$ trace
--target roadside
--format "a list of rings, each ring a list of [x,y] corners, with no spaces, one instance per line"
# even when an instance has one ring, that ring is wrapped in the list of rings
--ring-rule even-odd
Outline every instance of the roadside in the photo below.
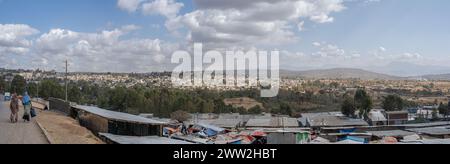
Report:
[[[42,127],[46,132],[48,136],[51,143],[54,144],[105,144],[91,132],[85,128],[79,125],[77,121],[71,118],[58,113],[53,112],[49,111],[40,111],[37,121]]]
[[[3,101],[3,96],[0,95],[0,144],[49,144],[50,141],[53,144],[102,144],[104,143],[87,129],[79,125],[77,121],[61,114],[49,111],[42,111],[43,106],[35,102],[33,105],[38,113],[38,116],[29,123],[25,123],[20,117],[18,123],[14,124],[10,123],[9,116],[10,116],[9,101]],[[23,107],[20,105],[19,116],[23,116]]]
[[[35,120],[29,123],[24,123],[22,119],[19,119],[19,122],[15,124],[10,123],[9,117],[10,115],[9,102],[2,101],[4,97],[0,96],[1,100],[0,101],[0,144],[49,144],[45,136],[37,124]],[[23,108],[19,112],[19,116],[23,116]]]

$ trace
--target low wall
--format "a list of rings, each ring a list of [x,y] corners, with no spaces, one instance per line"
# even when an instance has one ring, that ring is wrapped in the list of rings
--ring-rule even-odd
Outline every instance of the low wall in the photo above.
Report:
[[[37,109],[44,110],[48,110],[49,102],[43,99],[37,98],[33,98],[32,101],[32,107]]]
[[[49,98],[49,107],[48,105],[49,110],[55,111],[63,113],[67,115],[70,115],[71,113],[71,108],[70,103],[65,101],[61,99],[53,98]]]

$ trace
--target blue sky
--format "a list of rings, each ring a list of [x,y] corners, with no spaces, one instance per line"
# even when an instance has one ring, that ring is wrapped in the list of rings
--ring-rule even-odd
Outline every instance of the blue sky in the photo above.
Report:
[[[59,28],[70,29],[76,31],[89,32],[93,32],[128,24],[134,24],[149,28],[151,24],[163,24],[164,22],[163,18],[156,16],[149,17],[138,14],[131,14],[121,11],[117,6],[117,1],[113,0],[40,0],[36,1],[24,0],[3,0],[0,4],[0,21],[4,24],[8,23],[15,24],[28,24],[37,29],[44,32],[54,28]],[[147,32],[143,29],[142,35],[156,36],[165,35],[161,32]]]
[[[283,17],[263,20],[267,23],[278,26],[267,33],[260,32],[260,36],[248,35],[225,25],[234,23],[251,26],[254,20],[241,21],[229,13],[233,12],[251,15],[255,6],[265,4],[249,3],[232,0],[224,7],[223,3],[218,0],[207,1],[203,0],[157,0],[162,3],[156,3],[152,0],[143,0],[132,10],[124,9],[117,0],[0,0],[0,25],[14,25],[23,24],[39,31],[29,35],[17,37],[29,41],[26,53],[16,54],[11,51],[6,51],[9,47],[3,46],[5,50],[0,52],[3,59],[12,57],[22,60],[30,58],[47,58],[42,62],[47,64],[53,59],[43,49],[43,43],[37,40],[52,30],[59,29],[85,34],[100,35],[104,31],[122,30],[123,34],[115,42],[120,43],[129,41],[158,40],[161,48],[141,50],[150,54],[149,60],[158,60],[149,62],[151,66],[134,67],[128,68],[124,66],[116,71],[130,71],[143,70],[150,71],[164,67],[157,64],[165,65],[170,56],[170,51],[163,48],[175,45],[179,48],[188,47],[193,42],[204,42],[212,47],[228,48],[238,46],[285,50],[289,54],[297,54],[290,58],[285,59],[287,69],[317,69],[329,67],[351,67],[367,69],[372,69],[379,72],[393,73],[379,68],[394,62],[404,62],[414,65],[433,65],[443,67],[446,62],[450,62],[450,21],[447,20],[450,15],[450,0],[382,0],[370,2],[366,0],[318,0],[318,3],[302,0],[318,7],[320,11],[308,11],[289,19]],[[79,55],[62,53],[58,55],[73,57],[73,64],[77,66],[81,62],[87,62]],[[77,35],[79,40],[67,43],[69,48],[76,47],[80,40],[85,40],[92,45],[97,42]],[[281,12],[276,7],[283,8],[283,3],[267,9],[272,11],[261,14],[295,14]],[[166,4],[167,8],[162,9],[152,8],[143,9],[146,3],[157,5]],[[121,61],[125,61],[125,57],[107,56],[112,64]],[[234,37],[232,43],[213,33]],[[17,62],[11,63],[2,62],[11,68],[20,67]],[[126,25],[133,25],[139,28],[123,32]],[[214,21],[220,18],[226,18],[225,23],[219,25]],[[305,61],[304,66],[299,66],[298,62],[290,62],[295,59]],[[188,22],[194,18],[199,26],[192,26]],[[103,71],[109,68],[100,66],[93,71]],[[297,29],[298,22],[304,23],[301,30]],[[127,59],[133,64],[140,64],[132,59]],[[254,27],[263,29],[267,27],[258,25]],[[339,59],[329,61],[333,56]],[[169,22],[175,22],[170,25],[165,25]],[[140,51],[132,52],[133,56]],[[88,60],[98,60],[96,57]],[[180,3],[182,7],[176,8]],[[98,52],[93,50],[88,52]]]

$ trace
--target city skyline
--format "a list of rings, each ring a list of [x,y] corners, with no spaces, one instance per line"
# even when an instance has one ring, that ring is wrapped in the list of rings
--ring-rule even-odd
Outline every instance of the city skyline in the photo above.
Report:
[[[426,74],[450,73],[450,68],[445,65],[450,61],[448,56],[450,49],[446,44],[450,41],[450,22],[445,21],[445,16],[450,14],[446,9],[450,2],[442,0],[434,0],[438,3],[429,3],[424,1],[388,0],[335,0],[239,1],[196,0],[192,1],[178,0],[119,0],[97,1],[84,0],[68,1],[44,0],[40,1],[8,0],[0,0],[0,64],[7,68],[42,69],[63,71],[63,60],[69,59],[71,70],[86,72],[149,72],[171,70],[170,59],[173,51],[190,49],[194,42],[204,43],[208,49],[244,49],[281,50],[281,69],[298,70],[337,68],[359,68],[388,74],[408,76]]]

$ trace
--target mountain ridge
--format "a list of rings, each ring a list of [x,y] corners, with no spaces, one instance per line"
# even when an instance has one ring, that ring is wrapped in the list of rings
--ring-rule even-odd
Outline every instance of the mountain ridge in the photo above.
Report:
[[[284,70],[280,70],[280,75],[284,77],[299,77],[309,79],[351,79],[372,80],[402,80],[407,78],[403,77],[391,75],[380,73],[375,72],[362,69],[354,68],[332,68],[330,69],[320,69],[300,71]]]

